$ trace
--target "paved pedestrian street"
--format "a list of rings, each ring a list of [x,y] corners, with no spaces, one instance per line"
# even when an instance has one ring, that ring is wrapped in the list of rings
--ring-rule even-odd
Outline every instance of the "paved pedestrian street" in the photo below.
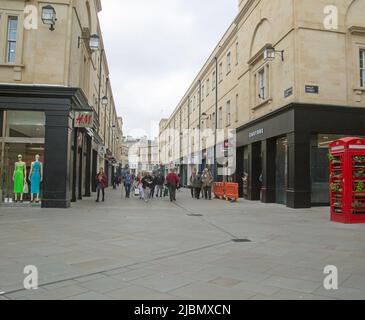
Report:
[[[147,204],[137,199],[121,199],[120,190],[107,190],[107,202],[96,204],[94,198],[78,202],[69,210],[30,208],[0,208],[0,282],[1,300],[12,299],[86,299],[154,299],[158,300],[183,299],[241,300],[248,299],[365,299],[365,225],[344,225],[330,222],[328,208],[316,208],[304,210],[293,210],[277,204],[268,205],[241,200],[237,203],[231,203],[221,200],[193,200],[187,190],[179,191],[176,205],[166,199],[155,199]],[[339,289],[329,291],[324,288],[324,269],[328,264],[338,267]],[[33,265],[38,268],[39,286],[38,290],[24,290],[23,283],[25,277],[24,266]]]

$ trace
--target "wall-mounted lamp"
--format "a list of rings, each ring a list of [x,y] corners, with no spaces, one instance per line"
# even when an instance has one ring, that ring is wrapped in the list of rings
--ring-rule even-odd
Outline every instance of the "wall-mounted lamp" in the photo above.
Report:
[[[88,40],[89,42],[89,46],[92,52],[99,50],[100,46],[100,39],[98,35],[96,34],[94,34],[89,37],[78,37],[78,48],[80,48],[81,40]]]
[[[108,105],[109,101],[108,97],[106,96],[104,96],[101,100],[101,104],[105,107]]]
[[[208,116],[206,113],[203,113],[201,116],[202,121],[208,120],[209,117]]]
[[[267,47],[264,52],[264,58],[265,62],[269,61],[273,61],[276,57],[276,55],[278,52],[281,56],[283,62],[284,60],[284,50],[280,51],[274,49],[276,48],[271,47]]]
[[[55,30],[54,26],[57,20],[56,16],[56,12],[54,8],[50,5],[48,5],[43,7],[42,8],[42,15],[41,17],[44,24],[50,25],[50,31],[54,31]]]

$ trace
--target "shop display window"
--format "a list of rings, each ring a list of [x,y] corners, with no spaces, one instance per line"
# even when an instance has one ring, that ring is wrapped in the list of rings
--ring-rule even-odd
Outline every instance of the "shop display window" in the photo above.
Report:
[[[14,138],[45,138],[45,116],[44,112],[22,111],[7,111],[6,128],[6,136]]]

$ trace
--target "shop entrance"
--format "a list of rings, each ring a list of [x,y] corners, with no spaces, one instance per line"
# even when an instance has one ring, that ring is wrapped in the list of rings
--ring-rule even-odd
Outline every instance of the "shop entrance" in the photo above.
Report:
[[[277,139],[276,148],[276,177],[275,181],[276,185],[276,203],[286,205],[287,203],[287,185],[288,167],[288,163],[287,150],[288,142],[286,136],[281,138]]]

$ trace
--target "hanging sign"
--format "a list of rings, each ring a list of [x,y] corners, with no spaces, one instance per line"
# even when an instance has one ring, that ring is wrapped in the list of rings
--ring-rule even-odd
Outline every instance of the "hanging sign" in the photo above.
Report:
[[[107,152],[107,148],[104,146],[99,146],[98,152],[100,156],[105,156]]]
[[[93,112],[77,111],[75,113],[75,127],[78,128],[92,128],[93,126],[94,118],[94,114]]]

